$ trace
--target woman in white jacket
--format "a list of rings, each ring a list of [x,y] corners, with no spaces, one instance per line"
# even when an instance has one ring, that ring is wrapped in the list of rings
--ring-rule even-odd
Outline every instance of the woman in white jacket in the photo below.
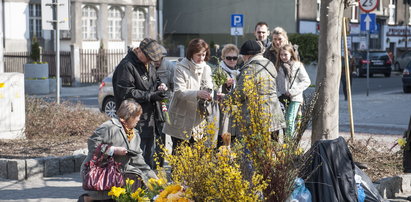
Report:
[[[276,64],[278,74],[277,83],[278,95],[280,95],[280,99],[286,97],[290,98],[288,104],[286,101],[286,112],[285,117],[287,126],[285,131],[286,137],[293,137],[295,128],[295,121],[299,108],[303,101],[303,91],[308,88],[311,82],[309,77],[305,69],[303,64],[299,61],[297,56],[292,45],[287,44],[280,48],[280,50],[278,54],[277,65]]]
[[[200,112],[199,104],[202,101],[208,101],[212,99],[211,94],[208,89],[213,89],[211,74],[211,68],[206,63],[210,56],[209,45],[202,39],[194,39],[189,42],[187,49],[187,56],[177,63],[174,73],[174,95],[170,104],[169,114],[170,116],[170,123],[165,123],[163,130],[163,133],[170,135],[172,137],[173,145],[173,153],[175,148],[185,140],[194,141],[192,136],[201,123],[205,118]]]

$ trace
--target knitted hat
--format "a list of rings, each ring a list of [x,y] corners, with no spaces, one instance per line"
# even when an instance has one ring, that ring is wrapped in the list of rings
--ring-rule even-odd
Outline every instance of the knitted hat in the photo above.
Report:
[[[241,46],[240,53],[242,55],[255,55],[261,53],[261,47],[256,40],[248,40]]]
[[[161,60],[161,59],[163,56],[161,45],[155,40],[149,38],[145,38],[140,44],[139,47],[148,58],[149,56],[149,59],[155,62]]]

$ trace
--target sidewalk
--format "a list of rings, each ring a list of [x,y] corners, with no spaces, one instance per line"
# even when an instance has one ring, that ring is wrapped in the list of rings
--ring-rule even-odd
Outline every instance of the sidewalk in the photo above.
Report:
[[[33,202],[53,202],[57,201],[66,202],[77,201],[78,197],[83,193],[82,185],[79,173],[72,173],[59,176],[50,177],[46,177],[42,179],[36,179],[23,181],[11,180],[0,179],[0,201]]]
[[[76,87],[62,87],[60,91],[60,97],[72,97],[89,96],[93,96],[97,97],[99,88],[99,84],[95,84],[91,85]],[[32,95],[35,97],[47,97],[54,98],[56,97],[56,93],[49,93],[51,94],[41,95]]]

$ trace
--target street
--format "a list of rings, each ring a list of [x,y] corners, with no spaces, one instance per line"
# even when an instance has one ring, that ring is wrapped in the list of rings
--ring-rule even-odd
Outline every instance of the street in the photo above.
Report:
[[[392,73],[391,77],[386,78],[381,74],[377,74],[369,79],[369,92],[370,94],[383,92],[394,91],[398,91],[398,93],[402,93],[402,87],[401,78],[402,78],[399,72],[392,72]],[[357,78],[353,78],[352,90],[352,94],[366,94],[367,86],[367,78],[365,77],[355,77]],[[341,95],[342,95],[342,91],[340,90],[341,91]]]
[[[386,78],[381,75],[377,75],[369,79],[369,96],[366,96],[367,82],[367,78],[353,78],[352,93],[353,112],[355,132],[360,133],[382,134],[401,135],[407,129],[411,113],[410,102],[411,104],[411,94],[404,94],[402,90],[401,76],[399,72],[393,72],[390,78]],[[350,132],[349,123],[348,103],[344,99],[341,87],[340,89],[340,114],[339,119],[340,131]]]

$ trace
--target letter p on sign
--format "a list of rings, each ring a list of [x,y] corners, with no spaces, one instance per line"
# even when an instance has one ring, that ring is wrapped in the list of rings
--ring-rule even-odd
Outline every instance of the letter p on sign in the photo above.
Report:
[[[231,27],[243,27],[243,14],[232,14],[231,17]]]

